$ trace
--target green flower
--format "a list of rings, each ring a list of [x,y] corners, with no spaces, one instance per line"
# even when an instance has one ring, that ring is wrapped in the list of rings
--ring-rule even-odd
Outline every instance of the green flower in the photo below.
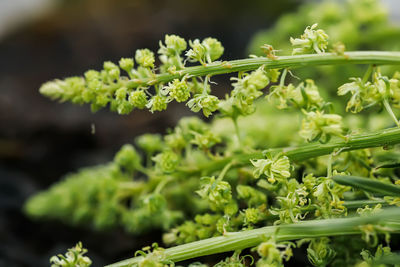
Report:
[[[221,142],[221,139],[212,132],[208,130],[203,133],[201,133],[193,132],[194,136],[194,138],[190,142],[198,146],[204,150],[207,150],[216,144]]]
[[[214,176],[210,177],[205,177],[201,178],[201,189],[195,192],[200,195],[204,199],[208,199],[213,205],[214,209],[223,209],[226,204],[230,203],[232,196],[231,191],[231,187],[229,183],[225,181],[218,180]]]
[[[374,78],[374,83],[368,82],[364,83],[361,78],[351,78],[353,82],[344,84],[338,88],[338,95],[344,95],[349,93],[352,95],[350,99],[347,104],[346,111],[349,110],[354,113],[359,112],[365,108],[370,107],[374,105],[379,104],[385,99],[390,99],[393,94],[396,80],[394,79],[389,80],[387,77],[377,74]]]
[[[224,49],[222,45],[217,39],[213,38],[206,38],[201,42],[197,39],[196,38],[193,42],[189,40],[189,44],[191,48],[191,49],[186,52],[187,59],[191,62],[199,62],[204,65],[207,63],[210,63],[215,60],[222,56]]]
[[[298,108],[303,108],[308,110],[316,108],[320,109],[325,103],[319,93],[318,87],[315,85],[314,81],[310,79],[305,79],[305,85],[302,81],[296,88],[293,84],[272,86],[271,88],[271,92],[268,96],[269,101],[274,98],[279,100],[279,104],[276,107],[280,109],[287,108],[291,103]]]
[[[329,244],[330,240],[329,238],[324,237],[322,238],[312,239],[307,250],[307,256],[310,262],[313,266],[326,266],[333,260],[336,255],[336,253],[331,247]]]
[[[163,45],[160,40],[160,48],[158,51],[159,54],[165,55],[169,57],[172,57],[181,54],[182,51],[186,50],[187,46],[187,45],[186,41],[182,38],[176,35],[166,35],[165,38],[165,45]]]
[[[224,51],[224,48],[221,43],[217,39],[208,37],[210,38],[203,39],[202,45],[206,48],[207,54],[208,52],[207,59],[208,63],[212,63],[211,62],[216,60],[221,57]]]
[[[126,144],[118,151],[114,158],[114,162],[119,166],[129,171],[129,172],[133,172],[136,169],[141,165],[141,159],[138,153],[132,145],[128,144]]]
[[[108,78],[112,80],[118,80],[120,76],[120,71],[119,67],[115,64],[109,61],[105,61],[107,62],[104,62],[103,67]]]
[[[143,203],[146,207],[148,210],[150,214],[161,212],[166,208],[167,204],[165,197],[158,193],[154,193],[147,196],[143,199]]]
[[[187,142],[180,127],[176,127],[174,132],[171,133],[165,136],[164,139],[166,144],[170,149],[179,151],[186,147],[187,143]]]
[[[257,223],[260,219],[260,211],[258,209],[254,208],[246,208],[244,212],[244,219],[245,225],[253,224]]]
[[[154,53],[148,49],[140,49],[136,51],[135,55],[135,59],[138,64],[146,68],[154,68],[154,61],[155,63]]]
[[[267,241],[260,244],[257,249],[258,254],[264,259],[265,259],[270,263],[274,262],[275,261],[280,263],[282,262],[280,250],[277,247],[276,243],[271,241]],[[266,265],[269,266],[276,266],[274,265]],[[265,265],[261,265],[259,266],[263,266]]]
[[[189,46],[190,44],[191,49],[186,52],[186,56],[190,62],[199,62],[204,65],[205,63],[206,53],[207,53],[206,49],[200,42],[200,40],[196,39],[192,42],[193,41],[189,41]]]
[[[303,82],[299,84],[296,88],[292,90],[288,90],[288,96],[287,94],[288,100],[289,100],[297,105],[297,107],[302,108],[310,109],[311,108],[319,108],[323,106],[324,101],[320,95],[319,92],[318,88],[315,84],[313,80],[309,79],[307,79],[304,86]]]
[[[248,115],[254,112],[255,108],[253,104],[254,100],[261,96],[263,93],[260,91],[263,89],[269,84],[270,80],[266,71],[264,71],[264,67],[261,67],[256,70],[248,74],[245,74],[243,78],[233,78],[230,80],[235,80],[236,82],[232,84],[234,88],[231,94],[232,101],[225,101],[225,102],[222,108],[225,110],[225,113],[233,113],[228,111],[229,109],[229,103],[235,106],[237,111],[244,115]]]
[[[161,111],[166,109],[169,101],[167,97],[160,95],[154,95],[146,105],[146,107],[150,109],[151,112],[157,111]]]
[[[117,89],[115,93],[115,96],[116,100],[120,101],[125,100],[126,100],[127,94],[127,89],[126,87],[122,87],[118,89]]]
[[[169,83],[167,87],[165,87],[165,90],[169,92],[169,96],[176,100],[178,102],[183,102],[187,100],[190,96],[190,90],[186,81],[184,80],[181,81],[177,79],[174,79],[173,81]]]
[[[128,114],[132,111],[134,107],[129,101],[125,100],[122,101],[118,102],[117,103],[117,110],[118,114]]]
[[[132,70],[134,66],[134,62],[132,58],[121,58],[119,62],[119,64],[120,68],[124,70],[130,75]]]
[[[63,88],[61,84],[62,81],[58,80],[54,80],[56,81],[50,81],[45,83],[41,86],[39,90],[41,94],[53,100],[57,99],[61,99],[65,93]],[[64,101],[67,100],[66,98]]]
[[[300,46],[293,49],[293,54],[300,54],[316,52],[319,54],[325,52],[325,49],[327,49],[329,36],[321,29],[315,30],[319,24],[314,24],[310,27],[306,28],[303,35],[299,38],[293,39],[295,38],[290,38],[290,42],[291,42],[293,46]]]
[[[136,139],[136,142],[139,147],[150,155],[157,151],[161,151],[162,150],[164,145],[162,141],[161,135],[157,134],[143,134]]]
[[[186,105],[194,112],[198,112],[202,109],[203,110],[203,114],[207,117],[211,115],[212,113],[218,109],[219,100],[216,96],[205,94],[196,94],[192,99],[188,101]]]
[[[87,267],[91,266],[92,262],[89,257],[83,255],[87,253],[87,249],[83,248],[81,242],[78,242],[75,247],[68,249],[68,252],[64,255],[66,256],[59,254],[58,256],[54,256],[50,258],[51,267],[59,267],[72,266]]]
[[[363,108],[363,96],[365,91],[368,91],[368,87],[372,86],[369,82],[365,84],[363,83],[361,78],[352,78],[350,79],[354,81],[350,83],[347,83],[339,87],[338,90],[337,94],[340,96],[345,95],[349,93],[352,95],[346,106],[346,111],[350,111],[354,113],[356,113],[360,112]]]
[[[172,173],[176,168],[179,165],[180,161],[179,155],[171,151],[165,151],[163,152],[158,154],[151,159],[156,163],[156,167],[160,170],[165,173]]]
[[[244,199],[247,201],[247,205],[250,207],[266,204],[267,198],[266,200],[266,195],[260,191],[259,191],[251,186],[245,185],[238,185],[236,188],[237,193],[239,199]]]
[[[270,158],[264,159],[251,160],[251,162],[255,168],[253,174],[255,178],[259,178],[261,175],[265,175],[270,183],[275,183],[276,180],[285,179],[290,177],[290,170],[291,166],[288,157],[284,156],[280,156],[275,159]]]
[[[300,132],[299,131],[300,136],[309,141],[314,141],[320,139],[325,140],[323,141],[328,141],[332,135],[337,136],[342,136],[343,129],[342,128],[342,116],[335,114],[326,114],[317,110],[318,111],[304,112],[307,117],[303,119]]]
[[[142,90],[135,90],[137,91],[132,91],[129,96],[129,101],[133,106],[137,108],[142,109],[148,104],[147,96],[145,92]]]
[[[263,89],[268,85],[270,81],[268,76],[266,72],[264,71],[263,67],[261,67],[256,70],[252,72],[248,75],[246,75],[242,82],[244,87],[248,90],[259,90]]]

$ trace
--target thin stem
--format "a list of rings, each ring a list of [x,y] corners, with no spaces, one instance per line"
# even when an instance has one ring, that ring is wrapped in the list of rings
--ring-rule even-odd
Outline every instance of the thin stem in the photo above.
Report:
[[[237,119],[238,119],[237,117],[233,118],[232,116],[232,120],[234,125],[236,136],[237,136],[239,145],[241,146],[242,143],[240,135],[240,128],[239,130]]]
[[[157,186],[154,191],[155,195],[156,194],[160,193],[163,188],[164,188],[166,184],[172,180],[171,177],[167,177],[169,178],[164,178]]]
[[[288,71],[286,67],[282,72],[280,79],[280,81],[279,86],[282,87],[284,86],[286,76]]]
[[[317,143],[311,143],[302,145],[297,147],[277,148],[268,150],[271,154],[282,153],[288,157],[293,161],[302,161],[308,159],[333,153],[338,151],[343,152],[360,149],[378,147],[386,147],[400,143],[400,129],[398,127],[375,131],[370,133],[359,134],[347,137],[346,140],[341,139],[337,139],[325,144]],[[250,159],[260,158],[264,157],[262,152],[254,152],[256,153],[242,154],[237,154],[218,160],[212,161],[189,168],[180,168],[180,171],[186,175],[195,174],[207,170],[207,173],[211,173],[218,170],[222,169],[226,164],[235,159],[237,164],[248,164]]]
[[[389,114],[398,127],[400,127],[400,123],[393,111],[387,99],[388,98],[384,98],[383,103],[386,110]]]
[[[233,161],[232,161],[226,165],[223,169],[219,175],[217,179],[217,181],[219,181],[223,180],[224,177],[227,172],[233,164]]]
[[[374,65],[369,65],[369,66],[366,72],[363,77],[362,82],[362,84],[368,83],[367,82],[369,79],[373,71],[374,67]]]
[[[332,152],[329,156],[327,164],[327,176],[329,179],[332,175],[332,166],[333,154]]]
[[[203,89],[202,93],[203,95],[207,95],[208,94],[207,90],[208,84],[210,77],[210,75],[206,75],[208,76],[205,76],[203,85]]]
[[[311,54],[288,56],[282,56],[272,60],[265,57],[261,57],[227,61],[220,61],[211,63],[204,66],[201,65],[192,67],[188,67],[173,74],[168,73],[158,74],[148,78],[129,80],[126,85],[129,88],[144,87],[156,84],[169,82],[177,78],[181,78],[187,75],[191,77],[224,74],[228,73],[254,70],[263,65],[267,68],[271,69],[276,68],[292,68],[327,65],[352,64],[394,65],[400,64],[400,52],[376,51],[356,51],[352,52],[347,52],[343,55],[338,55],[334,53]]]
[[[215,237],[194,242],[166,249],[163,254],[163,259],[177,262],[202,256],[216,254],[231,251],[240,250],[256,246],[270,237],[274,236],[276,241],[285,241],[306,238],[360,234],[362,231],[360,226],[368,224],[387,223],[387,228],[389,232],[400,232],[400,225],[397,223],[391,224],[390,220],[400,219],[400,208],[390,208],[378,213],[370,216],[347,218],[319,220],[305,221],[297,223],[284,225],[263,227],[258,229],[245,231],[228,233],[223,236]],[[138,264],[144,257],[136,257],[109,265],[107,267],[120,267]]]

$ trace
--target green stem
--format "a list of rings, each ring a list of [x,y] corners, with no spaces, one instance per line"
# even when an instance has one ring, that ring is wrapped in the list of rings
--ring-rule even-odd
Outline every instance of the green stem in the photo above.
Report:
[[[384,106],[386,110],[389,114],[398,127],[400,127],[400,123],[393,111],[387,99],[385,98],[383,101]]]
[[[345,152],[353,150],[377,147],[388,147],[400,143],[400,128],[394,128],[384,129],[369,133],[359,134],[347,137],[346,140],[341,139],[337,139],[325,144],[317,143],[311,143],[302,145],[297,147],[277,148],[268,150],[271,154],[282,153],[287,156],[293,161],[301,161],[316,157],[338,152]],[[254,152],[256,153],[244,154],[236,154],[232,156],[198,165],[194,168],[182,168],[179,170],[186,175],[195,173],[207,171],[208,174],[221,169],[227,164],[234,159],[236,160],[237,164],[248,164],[250,159],[260,158],[264,157],[262,152]]]
[[[286,77],[288,71],[286,67],[282,72],[280,79],[280,81],[279,86],[282,87],[284,86]]]
[[[223,169],[219,175],[217,179],[217,181],[222,181],[225,175],[230,168],[233,164],[233,161],[232,161],[226,165]]]
[[[388,223],[389,232],[400,232],[400,224],[391,224],[387,220],[400,219],[400,208],[391,208],[370,216],[347,218],[320,220],[305,221],[298,223],[275,226],[269,226],[247,231],[227,233],[226,235],[198,241],[166,249],[163,253],[163,259],[177,262],[202,256],[244,249],[254,247],[273,236],[277,242],[307,238],[360,234],[361,232],[360,226],[368,224]],[[144,257],[136,257],[109,265],[107,267],[120,267],[138,264]]]
[[[363,77],[362,82],[363,84],[367,83],[367,82],[369,79],[371,75],[374,68],[374,65],[369,65],[369,66],[366,72]]]
[[[329,156],[327,164],[327,176],[329,179],[332,175],[332,164],[333,158],[333,154],[332,152]]]
[[[162,180],[161,181],[156,187],[154,191],[155,195],[156,194],[160,193],[163,188],[164,188],[166,184],[172,180],[171,177],[167,177],[169,178],[165,178]]]
[[[153,77],[141,79],[134,79],[127,82],[126,87],[133,88],[141,86],[148,86],[156,84],[169,82],[177,78],[181,78],[186,75],[191,76],[200,76],[224,74],[228,73],[254,70],[263,65],[267,68],[271,69],[276,68],[291,68],[315,66],[327,65],[352,64],[394,65],[400,64],[400,52],[376,51],[356,51],[352,52],[346,52],[345,55],[338,55],[334,53],[311,54],[288,56],[281,56],[274,60],[263,57],[251,58],[221,62],[221,61],[211,63],[204,66],[201,65],[192,67],[187,67],[173,74],[168,73],[158,74]]]
[[[293,148],[274,149],[278,151],[281,150],[285,154],[293,161],[301,161],[306,159],[320,156],[329,154],[337,151],[344,152],[361,149],[367,148],[380,147],[386,147],[400,143],[400,128],[389,128],[387,129],[379,130],[374,132],[368,133],[359,134],[347,137],[346,140],[338,139],[327,144],[313,143]]]
[[[232,120],[234,125],[235,130],[238,140],[239,145],[241,146],[242,142],[241,143],[240,130],[238,124],[237,117],[233,118],[232,116]]]

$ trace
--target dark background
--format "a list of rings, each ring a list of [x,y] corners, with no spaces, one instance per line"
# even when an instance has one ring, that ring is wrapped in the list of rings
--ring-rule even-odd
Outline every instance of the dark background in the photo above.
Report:
[[[135,250],[160,237],[158,232],[152,236],[132,237],[119,230],[99,233],[86,229],[73,228],[58,222],[35,222],[26,217],[21,210],[27,197],[59,180],[63,175],[84,166],[99,164],[109,161],[122,144],[133,141],[135,136],[148,132],[164,132],[166,128],[172,127],[179,118],[190,113],[183,104],[172,105],[166,112],[151,114],[146,111],[136,111],[124,117],[105,110],[92,114],[87,106],[80,107],[68,103],[60,104],[43,97],[37,92],[40,85],[48,80],[81,74],[88,69],[101,69],[104,61],[109,60],[116,62],[122,57],[132,57],[136,49],[146,47],[156,51],[160,40],[167,34],[177,34],[187,39],[214,37],[220,40],[226,49],[223,59],[233,59],[247,56],[246,47],[253,34],[259,30],[270,27],[281,14],[295,10],[302,0],[262,1],[205,0],[201,1],[176,0],[163,1],[113,0],[57,1],[53,0],[51,9],[27,21],[25,14],[15,13],[13,18],[24,22],[0,35],[0,266],[49,266],[49,256],[64,252],[80,240],[89,248],[89,255],[94,261],[94,266],[99,266],[132,256]],[[228,83],[221,81],[216,89],[222,94]],[[2,9],[6,6],[14,0],[3,0]],[[91,134],[92,123],[95,127],[95,134]]]

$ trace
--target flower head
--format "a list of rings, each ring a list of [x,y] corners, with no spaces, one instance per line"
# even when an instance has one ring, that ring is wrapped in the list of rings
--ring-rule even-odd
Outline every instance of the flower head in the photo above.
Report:
[[[280,156],[280,157],[273,159],[270,157],[266,159],[251,160],[251,162],[255,168],[253,174],[255,178],[259,178],[261,175],[265,175],[270,183],[275,183],[275,181],[283,178],[285,179],[290,177],[290,169],[291,167],[290,162],[287,156]]]
[[[318,24],[314,24],[306,28],[303,35],[299,38],[293,39],[295,38],[290,38],[290,42],[291,42],[293,46],[299,46],[293,49],[293,54],[301,54],[313,52],[322,53],[327,49],[329,36],[325,32],[324,30],[320,29],[316,30]]]

